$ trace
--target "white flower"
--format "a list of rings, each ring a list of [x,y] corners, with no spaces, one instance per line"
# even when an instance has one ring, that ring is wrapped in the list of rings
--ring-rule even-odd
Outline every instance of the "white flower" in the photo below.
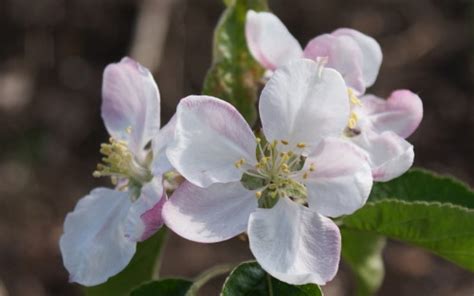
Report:
[[[346,86],[340,74],[332,69],[322,69],[312,60],[296,60],[277,70],[265,87],[260,98],[259,107],[266,142],[255,137],[250,127],[232,105],[216,98],[204,96],[190,96],[181,101],[177,108],[175,140],[168,148],[167,154],[174,167],[188,180],[179,187],[164,205],[163,216],[166,224],[179,235],[197,242],[216,242],[226,240],[243,232],[248,231],[251,250],[262,267],[273,276],[283,281],[293,284],[313,283],[324,284],[336,275],[340,257],[340,233],[336,225],[326,216],[335,217],[351,213],[363,206],[367,199],[372,185],[372,175],[364,152],[348,141],[340,138],[347,124],[350,108]]]
[[[357,98],[365,93],[366,88],[375,83],[382,61],[382,52],[380,46],[375,39],[356,30],[345,28],[340,28],[329,34],[322,34],[309,41],[304,50],[280,20],[273,13],[248,11],[246,22],[246,37],[248,46],[254,58],[264,67],[271,72],[292,60],[304,57],[317,61],[323,59],[328,67],[337,70],[343,77],[348,87],[352,112],[350,113],[348,128],[344,134],[360,147],[367,151],[369,155],[375,181],[387,181],[399,176],[412,166],[414,158],[413,146],[405,140],[417,127],[421,121],[423,114],[422,102],[417,95],[407,90],[394,91],[387,101],[369,95]]]
[[[423,116],[423,108],[421,100],[419,96],[408,90],[399,90],[392,92],[389,98],[385,100],[372,95],[367,95],[363,96],[359,99],[352,94],[352,111],[350,120],[347,128],[344,134],[354,143],[368,152],[369,162],[372,168],[374,181],[388,181],[397,177],[404,173],[412,166],[414,159],[413,145],[406,141],[405,138],[409,137],[416,129],[420,123]]]
[[[59,241],[64,264],[70,275],[70,281],[89,286],[100,284],[126,267],[136,251],[136,242],[147,239],[162,226],[161,209],[166,198],[162,183],[162,174],[170,168],[165,153],[166,146],[174,132],[174,119],[160,130],[160,98],[158,89],[150,72],[139,64],[129,58],[124,58],[120,63],[108,65],[104,72],[103,88],[102,117],[111,138],[109,144],[102,144],[103,164],[99,164],[93,176],[110,176],[117,185],[115,189],[99,188],[92,190],[90,194],[80,199],[73,211],[67,215],[64,225],[64,233]],[[151,150],[147,145],[152,141]]]

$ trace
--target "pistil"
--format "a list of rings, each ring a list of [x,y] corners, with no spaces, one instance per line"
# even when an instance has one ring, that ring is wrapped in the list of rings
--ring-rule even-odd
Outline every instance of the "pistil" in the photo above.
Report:
[[[298,143],[293,146],[285,139],[270,142],[263,145],[261,139],[257,138],[257,164],[254,166],[247,164],[244,159],[240,159],[235,162],[235,167],[245,171],[241,180],[242,184],[249,190],[257,190],[255,194],[259,202],[259,206],[265,208],[272,207],[280,197],[290,197],[296,199],[306,199],[306,188],[302,183],[307,177],[309,173],[316,169],[313,163],[306,172],[302,170],[305,161],[305,157],[301,155],[303,149],[308,146],[304,143]],[[280,152],[279,145],[290,146],[285,148],[286,152]],[[287,150],[292,147],[297,150]]]

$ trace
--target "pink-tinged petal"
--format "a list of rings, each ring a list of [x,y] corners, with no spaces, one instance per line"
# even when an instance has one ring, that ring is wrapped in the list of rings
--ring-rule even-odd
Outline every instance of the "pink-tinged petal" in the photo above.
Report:
[[[351,87],[357,94],[361,94],[365,92],[365,86],[363,74],[363,67],[362,63],[363,59],[363,55],[359,46],[355,40],[348,36],[335,36],[331,34],[323,34],[312,39],[307,45],[304,51],[304,57],[314,60],[321,58],[327,58],[327,67],[337,70],[343,77],[348,87]]]
[[[161,178],[155,177],[152,181],[146,184],[142,187],[140,196],[131,206],[127,217],[127,221],[125,229],[125,236],[134,241],[143,241],[147,239],[163,226],[162,209],[166,199],[166,193],[163,187]]]
[[[408,90],[395,90],[386,101],[373,95],[367,95],[361,98],[362,104],[361,108],[367,119],[367,123],[370,124],[369,128],[379,133],[386,131],[392,131],[404,138],[408,137],[414,132],[421,122],[423,115],[423,105],[419,96]]]
[[[380,134],[365,132],[355,137],[351,138],[354,143],[366,151],[368,154],[374,180],[377,181],[383,182],[391,180],[403,174],[412,166],[414,159],[414,153],[413,146],[395,133],[389,131]]]
[[[155,176],[159,176],[173,168],[167,157],[166,152],[167,147],[173,142],[176,125],[176,115],[174,115],[165,126],[162,127],[158,133],[153,139],[152,142],[153,156],[152,171]]]
[[[285,140],[293,144],[304,142],[308,147],[317,145],[322,138],[329,136],[339,136],[347,124],[350,110],[347,89],[341,76],[336,70],[325,68],[319,68],[318,64],[308,59],[298,59],[277,70],[266,85],[261,94],[259,106],[262,124],[265,135],[268,140]]]
[[[371,169],[367,159],[367,155],[364,151],[347,140],[332,138],[327,138],[309,155],[305,162],[304,170],[308,170],[309,174],[305,182],[308,192],[308,203],[310,208],[325,216],[334,217],[350,214],[363,206],[367,200],[371,190],[373,181]],[[315,171],[309,171],[312,165]]]
[[[247,12],[245,31],[247,44],[252,55],[262,66],[270,70],[274,70],[279,67],[285,64],[293,59],[302,57],[302,49],[299,43],[291,34],[285,26],[274,14],[267,12],[256,12],[251,10]]]
[[[158,131],[160,126],[160,97],[158,89],[151,73],[137,62],[131,59],[126,57],[118,63],[108,65],[104,71],[102,93],[103,100],[102,105],[102,117],[109,133],[112,137],[129,142],[130,149],[137,154],[140,154],[142,150]]]
[[[235,167],[235,162],[242,159],[251,164],[256,163],[256,141],[253,132],[240,113],[231,104],[219,99],[207,96],[190,96],[182,99],[177,108],[175,137],[174,141],[167,150],[167,156],[174,168],[188,180],[198,186],[206,187],[214,183],[226,183],[240,180],[243,171]]]
[[[377,41],[373,38],[356,30],[347,28],[342,28],[333,32],[332,35],[337,36],[348,36],[353,38],[353,40],[357,43],[361,50],[362,56],[362,67],[363,77],[364,83],[366,87],[373,85],[378,75],[379,70],[382,62],[382,51],[380,46]]]
[[[99,188],[94,190],[88,195],[79,200],[73,212],[69,213],[66,217],[64,225],[64,232],[60,240],[60,248],[64,264],[70,275],[70,281],[86,286],[92,286],[102,283],[125,268],[135,253],[136,244],[124,236],[124,222],[131,204],[127,193],[103,188]]]
[[[330,220],[307,208],[293,202],[287,198],[282,198],[272,209],[259,209],[250,215],[248,230],[250,246],[252,252],[263,269],[276,278],[286,283],[298,285],[312,283],[323,285],[332,279],[337,272],[340,259],[341,239],[338,227]]]
[[[223,184],[218,183],[205,188],[198,187],[185,180],[176,190],[165,204],[163,210],[163,215],[166,225],[176,233],[185,238],[193,241],[205,243],[210,243],[223,241],[231,238],[245,231],[247,227],[249,215],[257,208],[257,201],[255,196],[255,192],[248,190],[242,186],[240,182],[235,182]]]

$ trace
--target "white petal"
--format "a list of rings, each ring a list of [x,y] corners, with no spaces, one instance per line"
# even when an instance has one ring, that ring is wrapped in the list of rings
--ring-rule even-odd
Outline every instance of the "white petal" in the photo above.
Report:
[[[129,58],[123,58],[120,63],[112,64],[108,65],[104,71],[102,93],[103,98],[102,107],[102,117],[106,127],[110,135],[115,138],[127,141],[132,151],[138,154],[159,130],[160,124],[160,95],[156,84],[150,72],[144,67],[135,61]]]
[[[397,177],[403,174],[412,166],[414,159],[414,153],[413,146],[405,140],[393,132],[384,132],[380,134],[366,132],[350,139],[367,152],[369,156],[369,161],[372,168],[373,177],[375,181],[388,181]]]
[[[243,158],[248,163],[256,163],[256,142],[253,132],[242,116],[231,104],[213,97],[203,96],[190,96],[181,100],[177,108],[175,139],[167,150],[167,156],[174,168],[188,180],[198,186],[206,187],[214,183],[225,183],[235,181],[239,181],[242,175],[242,170],[235,168],[235,162]]]
[[[362,104],[361,108],[363,113],[367,118],[369,128],[379,133],[386,131],[392,131],[404,138],[408,137],[414,132],[421,122],[423,115],[423,105],[419,96],[408,90],[395,90],[386,101],[373,95],[368,95],[361,98]]]
[[[320,69],[315,62],[305,59],[300,59],[292,62],[276,71],[263,90],[260,100],[260,112],[264,133],[268,140],[286,140],[293,144],[303,142],[309,146],[315,146],[323,138],[329,136],[339,136],[345,128],[349,114],[349,103],[346,85],[340,74],[334,70],[326,68]]]
[[[164,190],[162,183],[161,178],[155,177],[152,181],[146,184],[142,187],[140,197],[132,205],[128,213],[126,226],[125,227],[125,236],[134,241],[144,241],[154,234],[163,225],[162,212],[162,208],[166,200],[166,193]]]
[[[332,34],[323,34],[312,39],[307,45],[304,51],[304,57],[314,60],[323,57],[327,58],[327,67],[337,70],[343,77],[348,87],[350,87],[354,90],[356,94],[361,94],[365,92],[365,86],[363,74],[363,55],[359,46],[354,39],[348,36],[336,36]]]
[[[279,201],[272,209],[259,209],[250,215],[248,231],[250,246],[252,252],[263,269],[276,278],[287,283],[298,285],[312,283],[323,285],[334,277],[338,269],[340,257],[341,239],[339,229],[330,219],[326,218],[311,210],[284,198]]]
[[[257,201],[255,196],[255,192],[248,190],[242,186],[240,182],[235,182],[223,184],[215,184],[205,188],[195,186],[189,182],[182,183],[165,204],[163,210],[163,215],[166,225],[180,236],[193,241],[207,243],[224,241],[238,235],[246,230],[249,216],[257,207]]]
[[[125,219],[131,204],[127,193],[103,188],[99,188],[94,190],[88,195],[79,200],[73,212],[69,213],[66,217],[64,225],[64,232],[60,240],[60,247],[64,264],[70,275],[70,281],[87,286],[93,286],[104,282],[110,277],[118,273],[125,268],[135,253],[136,243],[125,237],[123,228]]]
[[[291,34],[285,26],[274,14],[267,12],[257,12],[250,10],[247,14],[245,30],[248,47],[253,56],[261,65],[270,70],[273,70],[285,64],[293,59],[302,57],[302,49],[299,43]]]
[[[154,175],[159,176],[172,169],[172,166],[167,157],[166,152],[167,147],[173,142],[176,124],[176,115],[174,115],[165,126],[162,127],[156,136],[152,139],[153,158],[152,169]]]
[[[371,169],[367,160],[367,156],[365,152],[347,140],[331,138],[327,138],[309,155],[305,162],[305,166],[304,170],[309,169],[310,165],[314,165],[315,170],[311,172],[305,182],[308,192],[308,205],[324,216],[335,217],[352,213],[364,205],[370,193],[372,186],[372,176]]]
[[[370,86],[375,82],[382,62],[382,51],[380,46],[377,41],[373,38],[356,30],[347,28],[342,28],[331,33],[336,36],[349,36],[353,38],[360,48],[362,53],[362,65],[363,77],[366,88]]]

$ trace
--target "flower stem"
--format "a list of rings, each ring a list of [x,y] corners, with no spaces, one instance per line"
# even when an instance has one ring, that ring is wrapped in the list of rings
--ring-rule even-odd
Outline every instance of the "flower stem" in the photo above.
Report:
[[[270,274],[266,273],[266,277],[267,281],[268,289],[269,296],[273,296],[274,295],[273,292],[273,288]]]
[[[216,277],[230,272],[235,266],[234,264],[224,264],[222,265],[217,265],[203,272],[199,275],[196,278],[186,294],[186,296],[196,296],[199,289],[205,285],[208,281]]]
[[[165,225],[160,231],[160,241],[159,245],[160,249],[159,254],[156,258],[155,261],[153,268],[152,275],[152,279],[154,280],[158,280],[159,278],[159,274],[160,272],[163,259],[163,255],[166,250],[166,246],[168,239],[168,234],[169,232]]]

